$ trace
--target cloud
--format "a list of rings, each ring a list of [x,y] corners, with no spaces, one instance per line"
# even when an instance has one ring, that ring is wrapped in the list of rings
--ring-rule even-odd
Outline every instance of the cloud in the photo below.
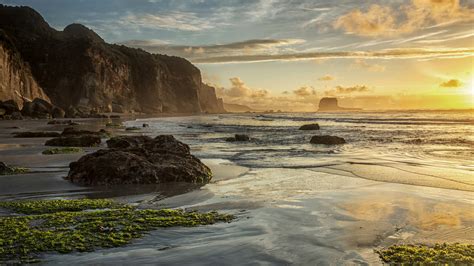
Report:
[[[364,85],[355,85],[357,86],[349,87],[337,86],[333,89],[329,90],[327,90],[323,93],[327,96],[335,96],[339,95],[356,93],[369,92],[370,90],[370,88]]]
[[[284,51],[287,46],[297,45],[306,42],[301,39],[253,39],[239,42],[235,42],[224,44],[203,45],[199,46],[175,45],[170,44],[166,41],[154,40],[132,40],[121,42],[119,44],[142,49],[152,53],[157,53],[180,56],[191,58],[195,55],[206,55],[207,57],[219,55],[249,55],[264,51],[271,53]]]
[[[162,29],[176,30],[187,31],[200,31],[214,28],[216,25],[210,21],[206,19],[198,17],[195,13],[189,12],[182,12],[174,11],[172,12],[168,12],[165,14],[128,14],[119,19],[118,23],[124,26],[129,26],[141,28]]]
[[[313,87],[309,87],[303,86],[293,91],[293,94],[300,97],[307,97],[312,95],[316,95],[316,91]]]
[[[344,58],[357,59],[405,59],[436,58],[440,57],[447,58],[451,57],[456,58],[474,56],[474,48],[450,48],[452,49],[436,48],[427,49],[419,48],[405,48],[403,49],[388,49],[376,51],[352,51],[328,52],[292,53],[270,54],[238,55],[232,56],[218,56],[204,57],[188,58],[194,63],[225,63],[252,62],[275,61],[288,61],[303,60],[326,59]]]
[[[261,98],[265,97],[270,93],[266,90],[262,89],[254,89],[249,87],[238,77],[234,77],[229,79],[229,80],[231,84],[230,88],[228,88],[218,87],[217,91],[218,96],[222,97],[239,98]]]
[[[451,79],[451,80],[444,82],[439,85],[440,87],[449,88],[457,88],[462,86],[462,84],[459,80],[455,79]]]
[[[385,66],[377,64],[370,64],[365,61],[366,60],[360,59],[355,59],[353,64],[351,64],[352,69],[353,68],[360,69],[365,69],[371,72],[381,72],[385,71]]]
[[[392,36],[410,33],[422,28],[439,26],[457,22],[467,22],[474,21],[474,9],[462,6],[459,0],[412,0],[410,4],[403,5],[396,9],[389,6],[384,6],[376,4],[371,5],[365,12],[359,9],[353,10],[339,17],[333,24],[334,28],[344,30],[346,33],[372,37],[385,36]]]
[[[335,80],[335,77],[330,75],[324,75],[326,76],[319,77],[318,80],[321,81],[330,81]]]

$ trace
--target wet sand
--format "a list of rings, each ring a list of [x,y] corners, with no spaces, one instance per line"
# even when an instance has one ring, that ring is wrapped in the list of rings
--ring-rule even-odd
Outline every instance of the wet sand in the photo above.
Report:
[[[92,253],[48,254],[43,257],[45,264],[142,264],[203,265],[308,264],[312,265],[369,264],[381,264],[373,249],[397,243],[424,243],[451,242],[474,243],[474,194],[467,188],[466,191],[391,183],[378,176],[397,175],[383,169],[371,171],[356,163],[350,168],[346,165],[306,168],[257,168],[235,163],[228,159],[232,152],[223,150],[216,151],[213,156],[205,153],[206,147],[190,142],[193,151],[212,169],[215,176],[210,184],[199,188],[188,184],[168,184],[157,186],[136,186],[117,188],[91,188],[76,186],[61,178],[67,174],[69,162],[76,160],[83,154],[42,156],[44,139],[20,139],[12,138],[11,132],[29,130],[61,130],[65,126],[47,125],[45,120],[31,121],[0,121],[0,160],[13,165],[29,167],[34,171],[25,175],[0,176],[0,200],[43,198],[108,197],[150,208],[172,207],[206,211],[213,210],[232,213],[238,217],[233,223],[191,228],[173,228],[158,230],[124,247],[101,250]],[[89,120],[84,122],[83,128],[98,129],[104,125],[104,120]],[[464,182],[472,186],[472,176],[456,175],[456,181],[445,180],[440,182]],[[131,133],[116,129],[116,134],[155,134],[156,128]],[[191,131],[180,137],[192,139],[195,133]],[[371,178],[359,178],[358,174],[373,175],[375,180]],[[209,143],[211,150],[221,144]],[[13,125],[19,125],[22,129],[9,129]],[[97,148],[85,149],[89,153]]]

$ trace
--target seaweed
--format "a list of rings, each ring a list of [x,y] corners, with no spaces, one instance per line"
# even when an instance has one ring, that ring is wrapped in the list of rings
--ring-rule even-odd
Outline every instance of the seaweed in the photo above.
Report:
[[[147,232],[160,228],[178,226],[191,227],[212,224],[219,222],[229,222],[235,217],[231,215],[214,212],[202,213],[185,211],[177,209],[138,209],[134,207],[109,200],[83,199],[79,200],[59,200],[12,202],[1,202],[0,207],[7,208],[28,215],[0,217],[0,263],[20,263],[37,262],[41,253],[50,252],[68,253],[73,252],[89,252],[101,248],[111,248],[125,245],[134,239],[141,237]]]
[[[443,265],[447,264],[451,265],[453,264],[470,265],[474,264],[474,245],[468,244],[461,244],[457,243],[451,244],[444,243],[440,244],[436,244],[431,246],[427,245],[395,245],[376,251],[384,262],[391,264],[407,264],[411,265],[414,264]]]

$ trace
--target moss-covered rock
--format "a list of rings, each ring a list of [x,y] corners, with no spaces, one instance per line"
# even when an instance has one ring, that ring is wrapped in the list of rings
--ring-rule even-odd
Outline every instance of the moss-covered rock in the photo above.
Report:
[[[76,147],[64,147],[62,148],[51,148],[43,151],[42,154],[46,155],[65,154],[81,153],[85,151],[84,150],[80,148]]]
[[[461,244],[457,243],[453,244],[448,244],[444,243],[442,244],[437,244],[432,246],[424,245],[394,245],[387,248],[376,251],[384,262],[396,265],[474,265],[474,245],[468,244]]]
[[[28,168],[20,167],[15,167],[9,166],[2,162],[0,162],[0,175],[8,175],[21,174],[29,172],[29,170]]]
[[[145,209],[139,209],[105,200],[77,200],[73,201],[63,200],[61,201],[42,201],[7,203],[1,203],[2,207],[10,208],[16,211],[27,213],[29,215],[0,217],[0,263],[21,263],[35,261],[42,252],[56,252],[63,253],[92,251],[98,248],[107,248],[125,245],[133,239],[141,237],[144,233],[161,227],[184,226],[195,226],[211,224],[218,222],[230,222],[234,216],[212,212],[207,213],[187,212],[180,210],[165,209],[159,210]]]

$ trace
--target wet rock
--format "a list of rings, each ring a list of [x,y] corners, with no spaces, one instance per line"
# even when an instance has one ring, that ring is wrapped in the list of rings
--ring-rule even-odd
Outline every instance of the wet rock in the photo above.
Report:
[[[6,100],[8,101],[2,102],[0,100],[0,109],[1,107],[4,111],[5,109],[5,115],[10,115],[15,112],[19,112],[20,110],[18,105],[15,101],[11,100]]]
[[[118,136],[110,139],[106,141],[108,147],[110,148],[119,149],[134,148],[143,146],[146,142],[149,142],[153,140],[151,137],[145,136]]]
[[[336,145],[339,144],[345,144],[346,142],[344,138],[339,137],[335,136],[323,135],[321,136],[313,136],[310,141],[310,143],[315,144]]]
[[[143,123],[142,127],[145,128],[149,127],[149,124],[145,123]]]
[[[239,142],[250,141],[250,137],[248,135],[242,134],[237,134],[233,137],[231,137],[224,139],[228,142],[233,142],[237,141]]]
[[[50,122],[49,120],[47,124],[52,125],[70,125],[74,123],[72,120],[51,120]]]
[[[141,128],[139,127],[126,127],[126,129],[124,130],[129,131],[134,131],[141,130]]]
[[[58,107],[54,107],[52,111],[52,117],[55,118],[64,118],[65,116],[65,111],[62,109]]]
[[[96,135],[70,135],[68,136],[62,136],[51,139],[47,141],[46,141],[45,145],[48,146],[75,147],[94,147],[100,145],[101,141],[101,137]]]
[[[302,125],[299,129],[300,130],[318,130],[320,129],[319,124],[315,123],[313,124]]]
[[[93,131],[76,129],[72,127],[67,127],[69,128],[65,128],[61,134],[61,136],[72,136],[89,135],[93,135],[101,137],[108,137],[112,134],[110,132],[103,129],[102,129],[98,131]]]
[[[206,166],[197,158],[190,154],[189,146],[177,140],[172,135],[162,135],[153,139],[146,136],[123,136],[111,138],[107,143],[110,149],[98,151],[84,156],[76,162],[70,163],[70,172],[66,178],[72,182],[87,185],[128,184],[150,184],[168,182],[177,182],[206,183],[210,181],[212,176],[210,169]]]
[[[15,133],[14,137],[17,138],[36,138],[53,137],[58,137],[61,135],[57,132],[17,132],[19,133]]]
[[[13,168],[10,167],[5,164],[6,163],[0,162],[0,175],[7,175],[12,172],[13,172]]]

